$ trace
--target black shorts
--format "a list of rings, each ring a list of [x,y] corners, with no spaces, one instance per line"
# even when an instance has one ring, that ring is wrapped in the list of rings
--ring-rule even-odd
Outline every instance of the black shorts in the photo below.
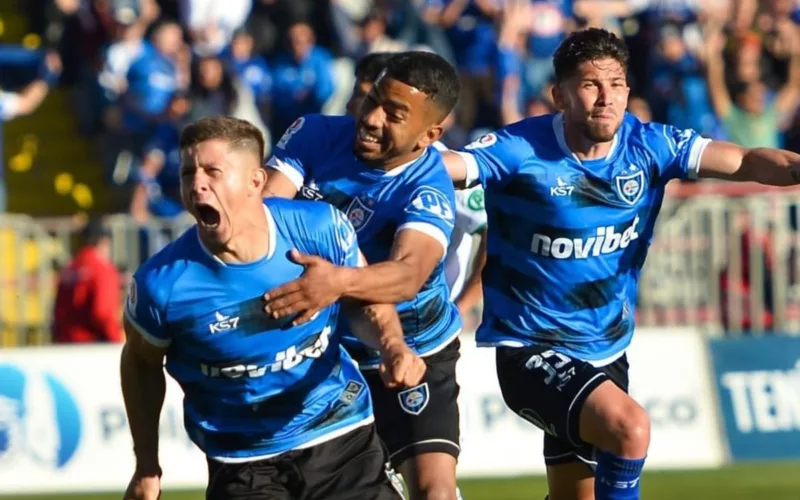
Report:
[[[309,448],[287,452],[275,457],[251,462],[239,463],[222,463],[208,458],[209,481],[206,493],[206,500],[403,500],[402,485],[388,465],[388,455],[378,436],[374,425],[370,424],[359,428],[342,436]]]
[[[628,392],[628,363],[626,355],[603,367],[595,367],[587,362],[555,352],[544,346],[532,346],[521,348],[498,347],[496,351],[497,373],[502,394],[507,405],[516,413],[544,431],[544,456],[546,465],[554,465],[578,461],[583,462],[592,467],[596,464],[594,447],[579,438],[579,419],[582,407],[590,393],[604,381],[611,380],[624,391]]]
[[[378,433],[388,449],[392,465],[397,467],[408,458],[422,454],[436,452],[447,453],[458,459],[460,445],[458,397],[460,388],[456,380],[456,364],[459,358],[460,342],[457,338],[442,350],[424,358],[427,368],[422,383],[415,387],[403,390],[386,388],[377,370],[364,370],[363,374],[368,384],[373,401],[375,419]]]

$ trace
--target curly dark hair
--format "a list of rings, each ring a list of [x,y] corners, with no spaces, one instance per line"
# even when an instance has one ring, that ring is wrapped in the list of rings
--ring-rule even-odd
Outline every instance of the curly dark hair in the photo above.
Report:
[[[580,64],[589,61],[608,58],[617,60],[627,72],[629,57],[629,51],[625,43],[613,33],[603,29],[590,28],[588,29],[574,32],[561,42],[553,57],[553,64],[555,72],[555,79],[558,84],[575,75]]]

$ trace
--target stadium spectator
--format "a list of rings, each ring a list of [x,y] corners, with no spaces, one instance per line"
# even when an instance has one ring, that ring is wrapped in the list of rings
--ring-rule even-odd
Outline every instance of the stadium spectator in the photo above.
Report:
[[[760,79],[749,79],[737,82],[733,92],[728,91],[725,79],[725,65],[722,52],[725,42],[724,36],[718,28],[712,27],[707,39],[706,58],[708,81],[712,103],[717,116],[721,119],[727,136],[735,143],[748,147],[778,147],[781,141],[780,132],[795,113],[800,99],[800,46],[796,32],[793,33],[790,72],[789,80],[780,88],[773,99],[768,95],[768,88]]]
[[[265,58],[261,55],[254,52],[254,39],[251,33],[243,28],[236,31],[229,47],[224,53],[224,57],[232,71],[242,82],[248,86],[253,96],[260,115],[264,123],[269,121],[269,109],[273,83],[271,70]]]
[[[52,53],[46,55],[38,78],[26,86],[19,92],[5,92],[0,89],[0,214],[6,211],[7,203],[7,198],[4,174],[4,157],[3,124],[19,116],[27,115],[37,109],[48,94],[50,86],[56,83],[61,71],[61,61],[57,55]],[[28,65],[34,55],[28,51],[15,50],[9,47],[3,46],[0,49],[0,70],[21,62],[24,65]]]
[[[110,233],[99,220],[95,219],[89,222],[83,232],[83,246],[73,259],[60,273],[55,302],[53,328],[53,342],[60,343],[120,342],[123,338],[120,319],[120,275],[111,260],[111,244]]]
[[[182,25],[187,28],[192,44],[192,48],[195,53],[202,56],[218,56],[231,41],[236,30],[243,26],[252,9],[252,0],[184,0],[181,4]]]
[[[271,129],[279,135],[296,119],[306,114],[320,112],[326,101],[333,95],[335,88],[332,72],[330,52],[316,44],[314,32],[309,24],[301,22],[290,26],[287,37],[288,51],[280,55],[275,62],[273,96],[273,111],[271,119]]]

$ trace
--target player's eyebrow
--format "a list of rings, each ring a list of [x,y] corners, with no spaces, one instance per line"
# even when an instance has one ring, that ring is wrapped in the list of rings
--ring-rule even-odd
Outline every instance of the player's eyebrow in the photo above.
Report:
[[[392,107],[399,111],[405,112],[409,112],[410,111],[410,107],[406,104],[400,101],[398,101],[390,99],[386,99],[385,102],[389,104]]]

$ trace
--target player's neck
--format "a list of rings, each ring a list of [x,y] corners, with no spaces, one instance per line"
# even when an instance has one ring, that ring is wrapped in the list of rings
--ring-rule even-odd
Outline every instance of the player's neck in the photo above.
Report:
[[[580,160],[594,160],[604,158],[607,156],[613,145],[614,141],[602,142],[596,142],[589,139],[583,134],[566,123],[564,129],[565,140],[568,147],[573,154]]]
[[[237,217],[235,221],[231,221],[232,226],[232,234],[229,240],[223,243],[206,241],[201,234],[201,240],[208,250],[217,258],[225,264],[245,264],[259,261],[269,254],[272,242],[270,238],[274,237],[270,230],[270,225],[263,205],[259,204],[259,208],[244,210]]]
[[[407,154],[398,156],[380,163],[376,163],[373,167],[387,172],[416,160],[424,154],[425,150],[421,149]]]

